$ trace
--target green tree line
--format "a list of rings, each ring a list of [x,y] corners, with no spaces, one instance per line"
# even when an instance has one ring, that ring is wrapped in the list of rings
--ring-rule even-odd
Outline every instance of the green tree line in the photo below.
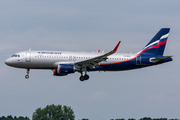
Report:
[[[72,108],[67,106],[57,105],[51,104],[53,105],[48,105],[44,108],[37,108],[33,114],[32,116],[32,120],[75,120],[75,116],[74,112]],[[23,117],[21,116],[17,118],[16,116],[14,117],[13,117],[10,115],[6,117],[4,116],[0,117],[0,120],[31,120],[27,117]],[[156,118],[144,117],[137,120],[180,120],[178,119],[159,118]],[[109,119],[112,120],[127,120],[123,118],[118,118],[116,119]],[[83,120],[90,120],[87,118],[82,118],[84,119],[80,119]],[[127,119],[130,120],[135,120],[137,119],[131,118]]]
[[[161,118],[152,118],[148,117],[144,117],[137,120],[178,120],[180,119],[175,119]],[[127,120],[123,118],[119,119],[109,119],[112,120]],[[137,119],[131,118],[127,119],[130,120],[135,120]],[[87,118],[87,120],[88,120],[88,119]]]
[[[27,117],[22,117],[24,116],[16,117],[17,116],[12,117],[12,115],[10,115],[6,117],[4,116],[0,117],[0,120],[31,120]]]

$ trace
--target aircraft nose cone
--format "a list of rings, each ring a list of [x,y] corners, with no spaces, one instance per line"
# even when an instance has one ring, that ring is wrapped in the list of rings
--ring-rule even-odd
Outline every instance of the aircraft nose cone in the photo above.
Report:
[[[5,62],[6,65],[10,65],[11,61],[10,59],[6,59]]]

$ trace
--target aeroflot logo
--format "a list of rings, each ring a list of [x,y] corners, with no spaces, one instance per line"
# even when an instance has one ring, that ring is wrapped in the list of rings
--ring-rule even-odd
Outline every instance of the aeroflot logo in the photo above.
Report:
[[[61,52],[38,52],[38,54],[61,54]]]

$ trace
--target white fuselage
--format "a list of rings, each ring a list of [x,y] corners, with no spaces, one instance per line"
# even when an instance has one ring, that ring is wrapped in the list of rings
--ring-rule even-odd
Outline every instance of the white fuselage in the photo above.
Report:
[[[15,54],[11,57],[6,60],[6,64],[7,62],[9,66],[21,68],[40,69],[53,69],[57,68],[57,65],[60,64],[73,64],[76,62],[85,60],[93,58],[104,54],[105,53],[87,52],[75,52],[57,51],[22,51],[24,52],[19,52]],[[128,60],[136,56],[138,54],[124,54],[116,53],[108,57],[108,59],[107,60],[102,62],[103,63],[108,63],[120,61]]]

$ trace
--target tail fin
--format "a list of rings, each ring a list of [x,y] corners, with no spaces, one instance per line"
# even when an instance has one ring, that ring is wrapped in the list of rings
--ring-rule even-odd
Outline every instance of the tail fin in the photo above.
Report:
[[[158,55],[163,55],[166,44],[168,37],[170,29],[171,28],[162,28],[152,39],[143,49],[143,50],[140,51],[139,54],[144,53],[146,53]]]

